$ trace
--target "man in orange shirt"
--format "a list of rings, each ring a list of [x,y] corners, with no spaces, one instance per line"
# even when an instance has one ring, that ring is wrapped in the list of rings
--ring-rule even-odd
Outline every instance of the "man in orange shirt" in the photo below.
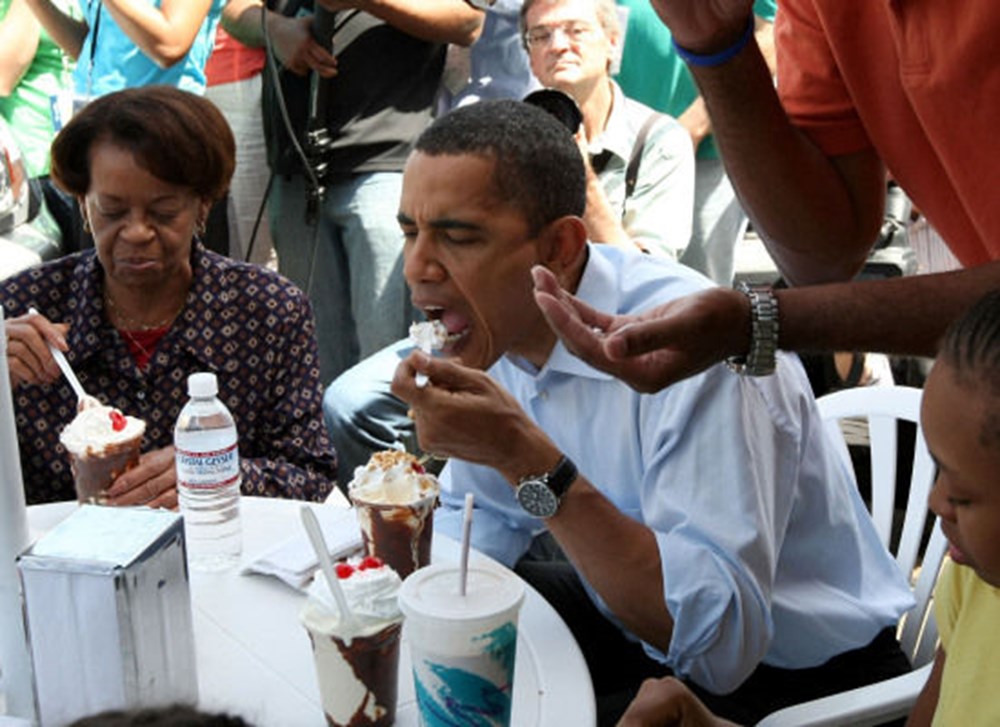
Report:
[[[862,350],[931,355],[945,327],[987,290],[1000,286],[1000,207],[990,198],[1000,182],[997,154],[989,152],[992,126],[1000,114],[1000,67],[990,45],[1000,27],[1000,7],[987,0],[972,0],[958,13],[942,3],[868,3],[839,0],[782,0],[777,17],[778,92],[752,35],[751,0],[709,4],[693,0],[651,0],[693,72],[707,104],[726,166],[744,205],[786,280],[802,287],[779,291],[708,291],[629,318],[609,318],[561,293],[543,271],[536,274],[537,300],[569,347],[591,363],[644,390],[660,388],[728,357],[737,357],[747,373],[767,373],[775,347],[797,350]],[[844,283],[861,269],[881,223],[887,168],[942,235],[966,269],[957,272],[864,283]]]

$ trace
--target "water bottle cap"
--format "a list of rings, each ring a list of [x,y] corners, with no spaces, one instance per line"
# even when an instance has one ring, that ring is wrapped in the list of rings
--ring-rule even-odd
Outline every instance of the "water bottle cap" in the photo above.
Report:
[[[190,397],[201,398],[213,397],[217,395],[218,391],[217,379],[215,373],[205,372],[191,374],[188,378],[188,394]]]

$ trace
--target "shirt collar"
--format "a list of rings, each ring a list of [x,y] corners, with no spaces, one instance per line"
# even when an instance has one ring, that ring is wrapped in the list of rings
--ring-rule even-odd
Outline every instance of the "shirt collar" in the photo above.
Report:
[[[611,262],[601,255],[595,253],[595,245],[587,243],[586,251],[587,259],[576,293],[579,299],[598,310],[616,312],[619,307],[619,299],[616,270]],[[540,370],[522,357],[509,354],[505,357],[509,362],[531,376],[539,377],[551,372],[602,380],[610,380],[614,377],[591,366],[569,352],[561,340],[557,340],[548,360]]]

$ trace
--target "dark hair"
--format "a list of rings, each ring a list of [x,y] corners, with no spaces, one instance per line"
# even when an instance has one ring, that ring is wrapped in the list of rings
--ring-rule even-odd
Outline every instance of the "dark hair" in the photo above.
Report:
[[[493,182],[497,195],[522,212],[534,235],[547,224],[566,215],[582,216],[585,207],[586,179],[581,153],[574,138],[562,124],[544,110],[523,102],[510,100],[491,100],[460,107],[435,120],[418,138],[414,149],[429,156],[470,154],[494,159]]]
[[[76,720],[68,727],[253,727],[239,716],[207,713],[185,705],[174,705],[165,707],[130,710],[111,710]]]
[[[168,183],[190,188],[200,197],[213,201],[223,198],[228,188],[235,164],[235,142],[228,124],[219,110],[209,101],[191,93],[167,86],[152,85],[115,92],[95,99],[78,112],[56,137],[51,148],[51,176],[67,193],[77,196],[85,195],[90,186],[90,151],[95,142],[107,140],[132,152],[141,166],[156,177]]]
[[[996,289],[977,301],[965,314],[949,327],[942,340],[938,358],[952,369],[959,382],[983,396],[988,396],[996,406],[988,407],[986,420],[981,433],[981,441],[986,447],[1000,443],[1000,289]]]

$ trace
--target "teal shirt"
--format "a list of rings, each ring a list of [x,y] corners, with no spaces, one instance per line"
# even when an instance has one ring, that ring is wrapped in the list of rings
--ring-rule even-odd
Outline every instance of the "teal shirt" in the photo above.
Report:
[[[33,177],[47,174],[49,169],[49,150],[54,133],[50,102],[51,97],[70,85],[71,62],[45,31],[41,29],[37,49],[30,65],[10,95],[0,98],[0,114],[8,124],[24,158],[28,174]],[[4,22],[11,6],[11,0],[0,0],[0,23]],[[61,2],[54,3],[66,12],[71,6],[67,0]]]
[[[123,89],[155,84],[169,85],[200,95],[204,93],[206,82],[204,68],[214,46],[216,30],[226,0],[214,0],[186,56],[170,68],[162,68],[142,52],[132,39],[121,29],[99,0],[79,0],[80,6],[89,27],[88,33],[83,42],[74,78],[76,92],[82,96],[95,97]],[[158,8],[163,0],[144,0],[145,4]]]
[[[620,72],[616,78],[627,96],[674,117],[679,117],[699,94],[692,76],[683,60],[678,56],[672,44],[670,31],[662,22],[648,0],[617,0],[618,4],[629,8],[629,14]],[[753,13],[765,20],[773,21],[776,11],[776,0],[755,0]],[[708,135],[700,145],[697,154],[698,159],[718,159],[718,151],[712,137]]]

